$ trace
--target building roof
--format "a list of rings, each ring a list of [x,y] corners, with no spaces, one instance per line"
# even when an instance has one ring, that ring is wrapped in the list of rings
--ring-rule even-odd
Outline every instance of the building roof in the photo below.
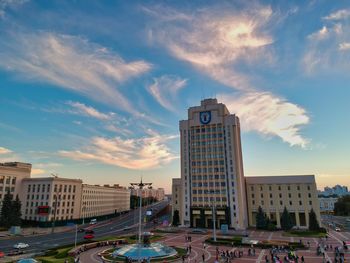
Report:
[[[60,177],[38,177],[34,178],[26,178],[22,180],[25,181],[34,181],[32,182],[41,181],[64,181],[75,182],[82,183],[82,180],[80,179],[63,178]]]
[[[245,180],[247,184],[285,184],[304,183],[315,183],[315,176],[313,175],[286,175],[284,176],[247,176],[246,175]]]

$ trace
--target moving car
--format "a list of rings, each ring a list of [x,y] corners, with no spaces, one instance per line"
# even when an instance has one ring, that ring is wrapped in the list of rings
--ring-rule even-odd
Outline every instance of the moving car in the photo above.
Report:
[[[94,237],[94,235],[92,234],[86,234],[84,237],[84,239],[93,239]]]
[[[20,255],[24,253],[22,250],[15,250],[8,252],[7,256],[8,255],[9,256],[13,256]]]
[[[129,226],[125,226],[123,229],[123,231],[131,230],[131,227]]]
[[[80,228],[79,227],[78,232],[85,232],[85,229],[84,228]]]
[[[85,232],[85,234],[94,234],[94,231],[90,229],[86,229]]]
[[[338,227],[335,227],[335,231],[340,232],[342,230]]]
[[[93,225],[97,223],[97,219],[91,219],[90,223],[88,224]]]
[[[1,251],[0,252],[0,258],[3,258],[5,255],[5,253]]]
[[[28,244],[24,243],[18,243],[13,246],[13,247],[17,249],[22,249],[27,248],[30,246]]]

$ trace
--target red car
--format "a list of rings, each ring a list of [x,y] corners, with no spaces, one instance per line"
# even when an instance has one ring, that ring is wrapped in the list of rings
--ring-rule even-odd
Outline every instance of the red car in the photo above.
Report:
[[[84,239],[93,239],[94,237],[94,235],[92,234],[86,234],[84,237]]]
[[[4,252],[0,251],[0,258],[3,258],[5,256]]]

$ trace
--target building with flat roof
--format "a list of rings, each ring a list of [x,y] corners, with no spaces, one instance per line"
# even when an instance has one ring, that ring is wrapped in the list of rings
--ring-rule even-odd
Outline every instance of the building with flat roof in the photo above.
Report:
[[[201,101],[201,105],[188,108],[188,119],[180,121],[179,125],[180,133],[181,161],[181,184],[182,196],[180,220],[181,224],[189,225],[193,227],[212,227],[213,217],[212,207],[216,207],[216,227],[220,228],[221,225],[225,224],[232,228],[241,229],[246,228],[248,224],[247,215],[245,207],[246,203],[241,143],[240,127],[239,118],[235,115],[230,113],[224,104],[218,103],[216,99],[206,99]]]
[[[45,177],[41,178],[27,178],[22,181],[20,199],[22,202],[22,217],[24,220],[45,222],[54,220],[55,221],[78,219],[80,218],[80,213],[82,189],[82,180],[78,179],[72,179],[57,177]]]
[[[18,195],[20,195],[21,189],[22,180],[26,178],[30,178],[32,165],[27,163],[17,162],[6,162],[4,163],[0,163],[0,210],[1,212],[2,202],[6,193],[10,191],[14,198]]]
[[[116,214],[130,210],[130,190],[126,188],[115,185],[111,186],[107,185],[102,186],[94,185],[82,184],[82,201],[80,209],[81,218],[88,218],[97,217],[105,215],[111,215]]]
[[[309,214],[312,208],[315,212],[320,223],[320,210],[315,179],[315,175],[299,175],[295,176],[263,176],[245,177],[246,185],[247,200],[248,218],[250,226],[256,226],[256,214],[260,205],[270,220],[276,222],[276,226],[280,228],[280,220],[285,206],[291,214],[294,225],[301,228],[307,228],[309,225]]]

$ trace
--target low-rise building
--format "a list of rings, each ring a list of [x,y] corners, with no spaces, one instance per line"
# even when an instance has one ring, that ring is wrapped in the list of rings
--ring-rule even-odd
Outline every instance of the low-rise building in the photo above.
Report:
[[[45,222],[54,220],[55,221],[76,219],[80,218],[81,195],[82,191],[82,180],[56,177],[46,177],[42,178],[27,178],[22,180],[22,190],[20,195],[20,199],[22,202],[22,218],[25,220]]]
[[[142,189],[142,198],[153,198],[157,200],[157,201],[161,201],[164,200],[165,194],[164,188],[146,188]],[[132,189],[131,191],[131,195],[138,196],[139,196],[139,189]]]
[[[280,220],[285,206],[291,214],[293,223],[296,227],[305,228],[309,227],[309,214],[312,208],[315,212],[318,220],[320,223],[320,209],[317,194],[316,184],[314,175],[305,175],[301,176],[267,176],[245,177],[247,198],[248,215],[249,225],[254,227],[256,224],[256,214],[260,205],[270,220],[276,222],[277,227],[281,227]]]
[[[334,208],[335,204],[338,200],[338,197],[334,195],[335,196],[322,196],[322,195],[318,197],[320,206],[320,212],[323,213],[332,213],[334,212]]]
[[[101,186],[97,185],[93,185],[83,184],[82,191],[81,218],[87,218],[96,217],[106,215],[111,215],[123,212],[130,210],[130,190],[116,185],[111,186],[107,185]]]
[[[3,163],[0,163],[0,214],[3,200],[5,195],[9,190],[11,195],[12,194],[14,199],[18,194],[20,197],[21,190],[22,180],[26,178],[30,178],[32,165],[27,163],[17,162],[7,162]]]

